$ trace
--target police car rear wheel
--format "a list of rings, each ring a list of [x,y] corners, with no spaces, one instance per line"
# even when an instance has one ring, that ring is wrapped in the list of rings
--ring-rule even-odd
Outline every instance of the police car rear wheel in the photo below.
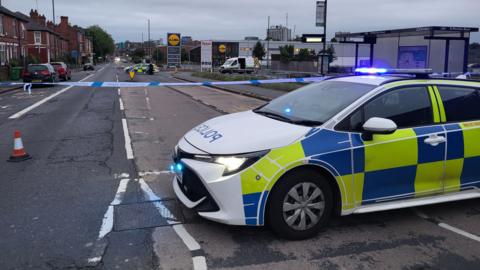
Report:
[[[288,239],[299,240],[309,238],[318,233],[328,222],[330,218],[333,206],[332,193],[329,185],[323,177],[310,171],[300,171],[294,174],[290,174],[280,181],[281,185],[277,187],[272,191],[268,216],[271,228],[280,236]]]

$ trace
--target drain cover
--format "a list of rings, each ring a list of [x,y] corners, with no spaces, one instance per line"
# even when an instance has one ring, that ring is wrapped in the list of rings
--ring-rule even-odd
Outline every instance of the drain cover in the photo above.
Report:
[[[118,231],[148,228],[167,226],[172,226],[169,222],[184,223],[184,216],[183,218],[181,207],[178,201],[174,200],[167,200],[163,201],[153,201],[129,204],[122,204],[114,206],[114,215],[115,219],[114,224],[114,231]]]

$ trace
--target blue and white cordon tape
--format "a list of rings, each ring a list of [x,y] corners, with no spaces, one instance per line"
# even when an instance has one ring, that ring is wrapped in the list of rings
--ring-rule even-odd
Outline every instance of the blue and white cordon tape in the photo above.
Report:
[[[288,83],[305,83],[318,82],[324,80],[326,77],[306,77],[304,78],[286,78],[280,79],[258,80],[232,81],[216,81],[194,82],[103,82],[99,81],[89,82],[66,82],[44,83],[34,83],[12,82],[8,82],[0,83],[0,87],[17,86],[24,86],[25,91],[33,85],[56,85],[78,87],[152,87],[175,86],[205,86],[228,85],[258,85],[265,84]]]

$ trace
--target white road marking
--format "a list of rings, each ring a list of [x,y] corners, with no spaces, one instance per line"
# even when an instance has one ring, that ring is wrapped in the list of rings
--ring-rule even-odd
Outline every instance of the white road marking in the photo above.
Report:
[[[150,110],[151,110],[151,107],[149,97],[146,97],[146,101],[147,109]]]
[[[174,225],[173,228],[177,234],[179,236],[190,251],[193,251],[201,249],[201,248],[197,241],[187,232],[185,228],[182,224],[177,224],[179,225]]]
[[[101,239],[106,235],[111,232],[113,228],[114,212],[114,207],[111,205],[109,205],[107,210],[103,218],[102,224],[99,232],[98,239]]]
[[[197,256],[192,258],[193,260],[193,265],[194,269],[199,270],[207,270],[207,266],[205,257],[203,256]]]
[[[134,159],[132,146],[131,143],[131,139],[129,134],[127,121],[124,117],[122,120],[122,122],[123,128],[125,140],[125,147],[126,151],[127,159],[131,160]]]
[[[65,92],[72,88],[74,86],[69,86],[65,88],[43,99],[32,105],[13,115],[8,118],[11,119],[17,119],[21,117],[32,110],[40,106],[48,101]],[[93,76],[95,74],[92,74],[79,81],[81,82]]]
[[[127,188],[130,179],[122,179],[119,184],[116,194],[113,200],[109,206],[105,214],[104,215],[101,227],[99,232],[98,239],[99,240],[100,240],[112,231],[113,227],[114,219],[114,205],[116,205],[121,204],[122,200]]]
[[[475,241],[480,242],[480,237],[476,235],[472,234],[457,228],[444,223],[440,223],[437,225],[445,229],[446,229],[463,236]]]
[[[130,180],[131,179],[122,179],[117,190],[114,200],[112,201],[111,205],[117,205],[121,204],[122,201],[125,193],[127,189],[128,184]]]
[[[154,203],[154,204],[159,212],[163,217],[167,219],[167,224],[173,225],[172,227],[178,236],[179,236],[190,251],[200,250],[202,248],[197,241],[186,231],[185,227],[181,224],[176,224],[176,221],[171,220],[172,217],[174,217],[168,209],[162,203],[159,198],[142,178],[140,178],[139,183],[142,190],[145,194],[148,200],[153,201],[158,201]],[[192,257],[193,269],[198,270],[202,270],[207,269],[206,258],[203,256],[196,256]]]
[[[119,174],[114,174],[114,178],[116,179],[123,178],[128,178],[130,175],[127,173],[123,173]]]
[[[172,172],[170,171],[148,171],[144,172],[139,172],[139,176],[156,175],[168,174],[172,174]]]
[[[95,263],[93,264],[100,262],[102,258],[103,257],[95,257],[91,258],[88,258],[88,263]]]
[[[123,111],[124,110],[124,106],[123,102],[121,98],[119,98],[120,110]]]
[[[118,95],[121,96],[121,89],[119,87],[118,91]]]
[[[445,223],[439,222],[433,218],[430,217],[424,213],[417,209],[414,209],[414,211],[419,217],[435,224],[442,228],[450,231],[470,239],[475,241],[480,242],[480,237],[476,235],[470,233]]]

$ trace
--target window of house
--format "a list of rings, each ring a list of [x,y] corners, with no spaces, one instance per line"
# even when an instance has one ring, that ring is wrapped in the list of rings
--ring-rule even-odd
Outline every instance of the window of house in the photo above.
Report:
[[[34,32],[35,44],[40,44],[42,43],[41,38],[41,32],[37,31]]]
[[[21,24],[21,38],[24,39],[25,39],[25,35],[26,31],[25,26],[22,22]]]
[[[2,34],[3,36],[4,32],[4,27],[3,20],[4,16],[2,15],[0,15],[0,34]]]
[[[15,37],[17,37],[17,31],[18,33],[17,29],[18,31],[17,27],[17,23],[15,19],[13,20],[12,21],[12,35]]]
[[[5,46],[4,44],[0,44],[0,63],[2,66],[5,65],[6,57]]]

